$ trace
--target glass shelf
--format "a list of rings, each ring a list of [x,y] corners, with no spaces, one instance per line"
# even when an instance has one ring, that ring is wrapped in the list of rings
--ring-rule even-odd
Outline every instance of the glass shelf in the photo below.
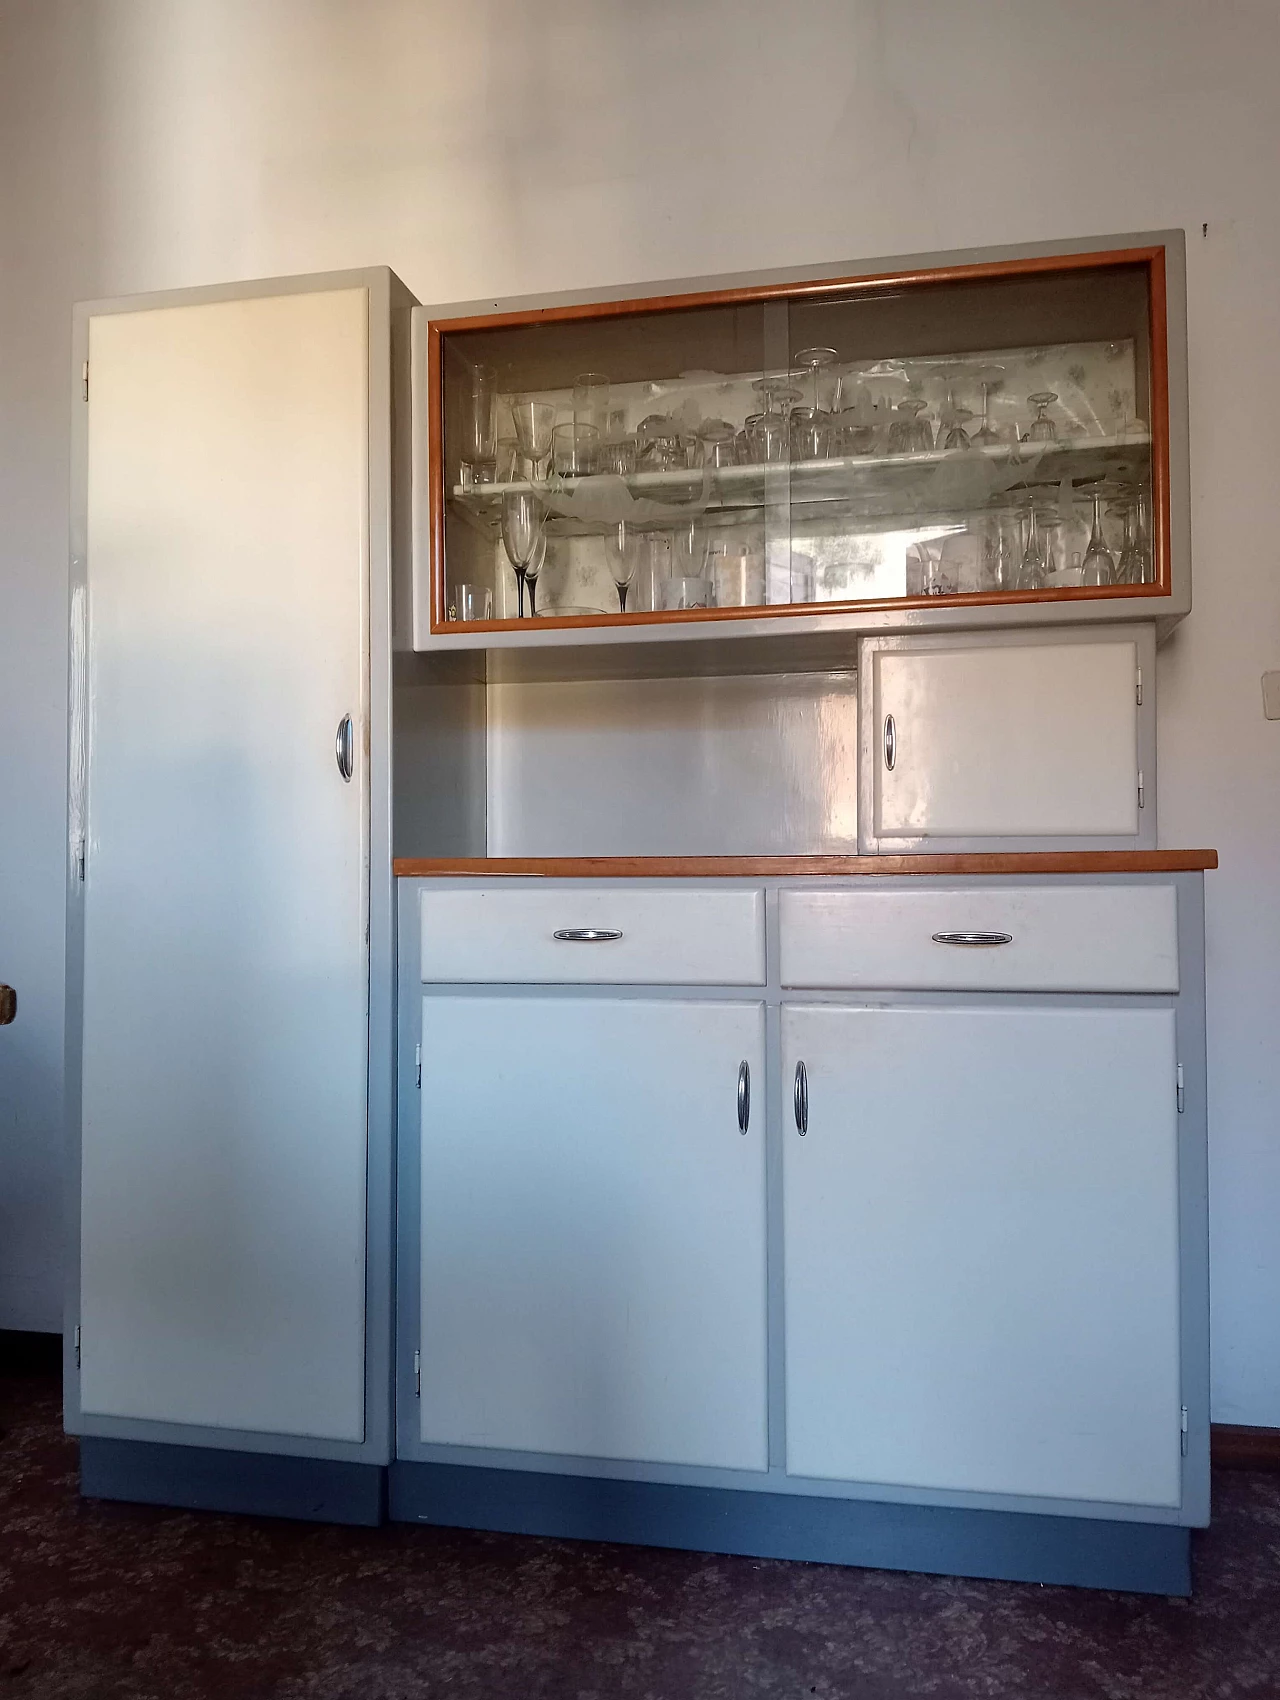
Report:
[[[1025,608],[1069,597],[1083,616],[1118,613],[1117,602],[1169,595],[1167,385],[1161,248],[937,270],[900,279],[850,280],[432,322],[431,632],[461,635],[456,586],[476,586],[493,615],[475,630],[518,629],[522,591],[531,633],[551,614],[562,624],[613,624],[621,637],[645,622],[943,605],[957,597]],[[502,519],[523,501],[545,539],[535,586],[519,587]],[[635,564],[623,619],[609,544],[629,537]],[[539,403],[544,441],[517,438],[516,409]]]

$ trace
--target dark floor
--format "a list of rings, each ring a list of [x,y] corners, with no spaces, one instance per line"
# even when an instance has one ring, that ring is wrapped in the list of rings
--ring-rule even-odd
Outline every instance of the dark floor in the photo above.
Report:
[[[1280,1698],[1280,1476],[1225,1472],[1216,1481],[1215,1527],[1196,1544],[1196,1598],[1189,1602],[405,1527],[354,1530],[88,1502],[77,1498],[76,1447],[61,1434],[57,1374],[35,1362],[0,1380],[0,1698],[240,1700],[267,1696],[331,1700],[510,1697],[564,1700],[754,1700],[764,1696],[1018,1700],[1223,1700]]]

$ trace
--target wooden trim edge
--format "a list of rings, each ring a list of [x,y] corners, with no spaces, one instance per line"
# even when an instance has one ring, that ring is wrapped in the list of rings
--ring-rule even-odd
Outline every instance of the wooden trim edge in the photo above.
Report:
[[[1216,1468],[1266,1471],[1280,1471],[1280,1428],[1243,1425],[1213,1424],[1211,1428],[1211,1463]]]
[[[833,855],[474,858],[395,858],[392,869],[396,877],[436,877],[447,876],[577,878],[643,878],[782,877],[862,875],[1062,874],[1153,873],[1211,870],[1219,865],[1216,850],[1035,852],[850,856]]]

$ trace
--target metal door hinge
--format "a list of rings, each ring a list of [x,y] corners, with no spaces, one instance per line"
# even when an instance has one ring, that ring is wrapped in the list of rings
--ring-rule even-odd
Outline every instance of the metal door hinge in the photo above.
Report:
[[[414,1355],[414,1389],[416,1398],[421,1396],[421,1354],[419,1350],[415,1350]]]
[[[78,880],[83,883],[85,879],[86,869],[86,841],[82,838],[77,841],[74,851],[74,863]]]
[[[1180,1444],[1181,1454],[1184,1458],[1188,1453],[1189,1420],[1187,1407],[1183,1405],[1180,1409]]]
[[[1183,1065],[1179,1063],[1176,1069],[1176,1101],[1178,1113],[1185,1113],[1185,1089]]]
[[[81,1329],[80,1325],[76,1325],[74,1329],[74,1345],[75,1364],[78,1370],[81,1363]]]
[[[1140,810],[1145,808],[1144,787],[1144,777],[1142,771],[1139,769],[1137,788],[1137,805]]]
[[[86,403],[89,398],[89,363],[86,359],[82,365],[82,398]]]
[[[1139,666],[1136,673],[1136,705],[1140,707],[1143,703],[1143,686],[1142,671]]]
[[[418,1089],[421,1089],[422,1081],[422,1072],[421,1043],[415,1047],[416,1085]]]

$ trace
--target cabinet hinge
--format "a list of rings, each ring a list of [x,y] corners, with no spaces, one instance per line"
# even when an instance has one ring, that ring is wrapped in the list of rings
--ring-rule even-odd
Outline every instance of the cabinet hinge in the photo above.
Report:
[[[86,359],[82,365],[82,398],[86,403],[89,398],[89,363]]]
[[[76,1325],[74,1329],[74,1351],[76,1368],[79,1369],[81,1362],[81,1329],[80,1325]]]
[[[85,881],[86,867],[86,843],[83,837],[76,841],[74,853],[74,863],[78,880],[81,884]]]
[[[1136,705],[1141,707],[1143,703],[1143,681],[1141,668],[1139,667],[1136,672]]]
[[[419,1350],[415,1350],[414,1355],[414,1388],[416,1397],[420,1397],[421,1393],[421,1354]]]
[[[1185,1113],[1185,1089],[1183,1065],[1179,1063],[1176,1069],[1176,1102],[1178,1114]]]
[[[1140,810],[1145,807],[1144,788],[1144,776],[1140,769],[1138,773],[1137,794],[1137,805]]]
[[[416,1081],[416,1087],[421,1090],[422,1080],[421,1043],[415,1047]]]
[[[1188,1449],[1189,1420],[1187,1407],[1183,1405],[1180,1409],[1180,1450],[1183,1457],[1187,1456]]]

